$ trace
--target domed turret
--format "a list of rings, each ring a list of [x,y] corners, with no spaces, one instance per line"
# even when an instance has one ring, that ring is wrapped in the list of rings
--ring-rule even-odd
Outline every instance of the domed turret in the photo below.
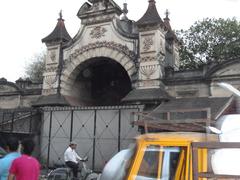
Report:
[[[62,17],[62,12],[60,12],[59,15],[58,22],[54,30],[46,37],[42,39],[42,42],[45,43],[56,43],[61,42],[66,43],[72,40],[71,36],[69,34],[66,29],[65,25],[64,20]]]

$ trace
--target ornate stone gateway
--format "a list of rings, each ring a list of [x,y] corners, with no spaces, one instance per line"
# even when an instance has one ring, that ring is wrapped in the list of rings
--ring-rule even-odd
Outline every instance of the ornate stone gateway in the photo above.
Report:
[[[137,23],[127,18],[127,6],[125,3],[123,11],[113,0],[88,0],[80,9],[77,15],[81,20],[81,27],[76,36],[72,39],[67,32],[61,12],[56,26],[52,33],[42,40],[47,45],[47,54],[42,93],[41,97],[36,105],[41,106],[64,106],[68,105],[76,107],[56,108],[45,109],[44,114],[44,119],[41,136],[42,159],[46,161],[48,167],[56,163],[63,163],[63,153],[66,146],[70,140],[76,140],[80,145],[82,155],[89,155],[90,163],[94,169],[100,170],[109,159],[118,151],[127,147],[136,135],[139,134],[138,127],[132,125],[130,119],[132,112],[143,111],[137,106],[130,106],[122,105],[122,103],[135,101],[138,105],[137,99],[142,99],[144,101],[149,101],[156,106],[160,102],[169,98],[162,81],[165,66],[169,66],[174,69],[178,69],[178,63],[177,44],[171,33],[170,24],[168,27],[161,19],[157,12],[154,0],[149,0],[149,7],[146,13]]]
[[[162,130],[183,130],[188,122],[189,130],[194,130],[192,124],[198,125],[194,119],[179,125],[179,118],[186,119],[187,113],[176,114],[180,108],[188,111],[193,109],[206,108],[211,110],[211,118],[215,119],[224,112],[229,112],[234,104],[232,98],[227,98],[228,94],[215,83],[221,81],[227,82],[240,89],[240,58],[230,60],[218,65],[207,65],[202,69],[178,71],[179,62],[178,49],[179,44],[175,35],[171,28],[168,15],[162,20],[157,12],[155,0],[148,0],[149,4],[146,13],[136,22],[127,18],[127,3],[122,10],[113,0],[87,0],[80,9],[77,15],[81,20],[81,27],[75,37],[71,38],[67,32],[61,12],[56,26],[52,33],[42,40],[47,45],[47,58],[45,64],[44,80],[42,84],[36,84],[27,79],[18,79],[15,85],[3,78],[0,79],[0,109],[9,109],[36,106],[40,107],[49,106],[58,106],[50,108],[44,108],[40,138],[42,160],[50,166],[56,163],[63,163],[63,153],[69,140],[76,140],[80,145],[80,152],[89,155],[89,161],[94,169],[101,169],[106,161],[115,153],[128,145],[135,135],[139,133],[137,127],[133,127],[130,121],[131,113],[141,111],[138,116],[143,119],[148,117],[150,121],[159,121]],[[0,114],[0,125],[1,131],[15,131],[19,124],[19,130],[23,130],[22,124],[27,131],[33,128],[25,128],[22,119],[26,119],[26,125],[32,125],[27,117],[32,117],[21,113],[14,113],[10,116],[4,113]],[[139,121],[135,124],[146,127],[150,126]],[[128,104],[141,105],[141,109],[130,106]],[[177,125],[171,125],[178,121]],[[154,128],[155,124],[150,127]]]
[[[166,91],[161,80],[164,75],[164,68],[169,67],[173,69],[178,69],[178,44],[170,26],[168,17],[162,21],[156,9],[154,0],[150,0],[148,9],[144,16],[137,22],[127,19],[127,4],[124,4],[123,10],[112,0],[90,0],[82,5],[77,15],[81,20],[81,27],[76,36],[72,39],[69,35],[65,27],[61,12],[56,26],[53,32],[42,40],[46,45],[48,49],[42,94],[43,96],[39,104],[44,105],[48,104],[55,105],[93,106],[100,105],[117,105],[121,103],[124,97],[133,90],[149,90]],[[167,93],[159,99],[157,95],[156,100],[168,99]],[[51,98],[51,103],[48,102]]]

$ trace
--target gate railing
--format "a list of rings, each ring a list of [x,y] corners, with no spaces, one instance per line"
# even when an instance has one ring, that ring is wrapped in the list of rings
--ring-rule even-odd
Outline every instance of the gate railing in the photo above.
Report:
[[[0,130],[1,132],[14,133],[28,133],[28,134],[32,133],[36,133],[37,128],[35,127],[37,122],[40,118],[38,109],[29,108],[25,108],[23,109],[18,109],[4,110],[0,110]]]

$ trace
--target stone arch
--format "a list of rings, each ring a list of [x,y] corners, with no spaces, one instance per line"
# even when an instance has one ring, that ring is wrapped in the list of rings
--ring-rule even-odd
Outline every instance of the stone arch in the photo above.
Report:
[[[223,70],[224,72],[226,68],[232,66],[236,65],[235,64],[237,65],[239,63],[240,59],[238,58],[236,59],[227,60],[219,64],[214,65],[210,68],[208,69],[205,76],[208,78],[209,78],[219,71]]]
[[[115,61],[120,64],[127,73],[132,84],[136,79],[137,77],[136,58],[135,54],[126,47],[116,43],[112,42],[96,42],[98,43],[90,44],[88,45],[76,50],[70,55],[65,64],[64,70],[62,74],[61,81],[61,91],[63,95],[68,95],[71,90],[71,88],[74,84],[77,77],[81,70],[81,64],[84,64],[85,62],[95,58],[107,58]]]

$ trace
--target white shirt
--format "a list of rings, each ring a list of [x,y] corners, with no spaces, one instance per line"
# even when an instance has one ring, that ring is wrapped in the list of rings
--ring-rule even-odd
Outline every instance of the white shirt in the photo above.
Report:
[[[64,158],[65,162],[70,161],[77,163],[79,162],[76,160],[81,160],[81,156],[80,158],[79,156],[76,152],[75,150],[70,147],[68,147],[65,152],[64,154]]]

